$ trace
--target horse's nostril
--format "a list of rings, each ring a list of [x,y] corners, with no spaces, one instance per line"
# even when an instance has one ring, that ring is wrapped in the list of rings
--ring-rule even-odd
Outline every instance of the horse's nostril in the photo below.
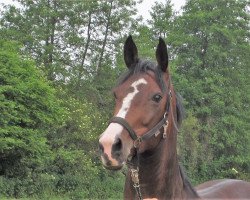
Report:
[[[117,138],[114,143],[112,147],[112,151],[115,153],[120,153],[122,148],[122,142],[120,138]]]
[[[104,152],[104,148],[102,144],[100,142],[99,144],[99,149],[100,153],[103,153]]]

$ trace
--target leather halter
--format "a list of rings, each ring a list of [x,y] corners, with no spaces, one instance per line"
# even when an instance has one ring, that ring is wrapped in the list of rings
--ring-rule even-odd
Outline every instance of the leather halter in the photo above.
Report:
[[[171,82],[169,77],[169,86],[168,84],[169,89],[167,95],[167,99],[166,110],[164,114],[162,119],[151,129],[147,132],[141,136],[138,136],[136,133],[126,120],[123,118],[115,116],[110,119],[109,123],[117,123],[123,126],[128,132],[131,138],[133,139],[134,143],[135,151],[136,149],[135,155],[131,155],[127,160],[127,164],[130,171],[131,176],[133,184],[139,200],[143,200],[140,183],[139,182],[139,159],[138,154],[140,143],[149,139],[153,136],[157,137],[161,128],[164,127],[163,137],[165,140],[166,136],[166,130],[168,126],[168,116],[171,106],[172,97],[171,86]],[[177,126],[174,124],[177,129],[178,130]]]
[[[147,132],[141,136],[138,136],[136,133],[126,120],[123,118],[115,116],[110,119],[109,123],[117,123],[123,126],[128,132],[130,136],[134,141],[134,147],[137,148],[139,147],[140,143],[149,139],[154,135],[156,136],[158,135],[158,131],[164,126],[168,124],[168,115],[170,107],[170,104],[172,96],[171,90],[169,90],[167,101],[168,99],[168,102],[166,107],[166,111],[162,119],[151,129]]]

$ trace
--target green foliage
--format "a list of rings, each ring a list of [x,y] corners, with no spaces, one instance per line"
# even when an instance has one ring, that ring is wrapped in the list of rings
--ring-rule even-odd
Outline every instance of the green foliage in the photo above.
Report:
[[[171,32],[173,25],[174,15],[173,8],[173,4],[171,4],[171,0],[167,0],[165,3],[161,3],[155,2],[155,4],[152,8],[152,10],[150,13],[152,20],[149,20],[149,25],[153,26],[152,27],[151,29],[155,36],[168,37],[168,36]]]
[[[43,78],[41,72],[35,68],[33,63],[28,60],[21,60],[20,56],[17,55],[17,48],[12,48],[17,45],[1,41],[0,42],[1,49],[0,54],[0,59],[1,87],[0,91],[1,101],[0,107],[1,113],[0,123],[2,128],[1,129],[0,152],[1,150],[1,171],[10,176],[18,172],[18,168],[24,165],[39,165],[41,159],[45,159],[46,155],[50,153],[50,151],[46,143],[46,135],[48,132],[48,128],[56,121],[56,117],[60,111],[54,95],[55,92]],[[10,166],[14,159],[21,160],[17,166]]]
[[[134,18],[136,1],[121,0],[117,1],[37,1],[21,0],[22,9],[11,6],[5,6],[1,14],[0,41],[0,181],[0,198],[68,199],[122,199],[124,176],[120,173],[111,173],[103,169],[99,159],[97,142],[100,134],[105,128],[108,120],[112,114],[113,102],[111,91],[122,71],[126,70],[123,59],[123,43],[129,31],[138,45],[140,56],[155,60],[154,47],[159,36],[165,37],[170,51],[170,70],[175,88],[184,98],[187,115],[178,138],[178,150],[181,161],[194,184],[217,178],[237,178],[250,180],[250,129],[249,125],[250,117],[249,103],[250,98],[249,65],[250,60],[249,33],[249,14],[246,0],[238,1],[227,0],[223,1],[211,0],[188,0],[181,15],[175,15],[171,1],[163,3],[155,3],[151,12],[152,19],[143,25],[140,20]],[[12,39],[19,42],[6,42]]]
[[[1,41],[1,49],[0,53],[1,67],[1,118],[0,157],[1,161],[0,190],[0,195],[16,197],[56,195],[62,195],[71,199],[81,199],[92,198],[94,192],[96,198],[110,198],[110,191],[122,190],[123,177],[118,174],[119,180],[116,175],[108,175],[99,162],[96,152],[96,141],[104,125],[103,118],[93,104],[72,97],[64,98],[68,94],[61,88],[57,88],[56,92],[44,79],[41,72],[35,67],[33,61],[18,56],[18,46],[14,43]],[[118,194],[114,193],[113,198],[122,198]],[[104,189],[106,184],[110,184],[110,190]],[[65,101],[58,100],[63,97]]]
[[[240,178],[244,174],[249,173],[249,144],[250,140],[249,135],[249,112],[246,108],[249,104],[249,97],[247,97],[249,82],[246,78],[249,65],[249,56],[246,55],[250,50],[248,41],[249,37],[249,29],[248,22],[249,16],[245,11],[247,5],[246,1],[199,1],[188,1],[184,9],[183,15],[179,17],[175,20],[174,34],[171,38],[177,56],[174,62],[176,69],[176,80],[178,87],[182,88],[181,92],[187,102],[187,107],[198,120],[201,128],[198,135],[199,142],[205,150],[199,153],[206,155],[206,160],[203,160],[195,166],[203,172],[193,176],[198,180],[205,180],[225,177],[232,178]],[[232,169],[236,169],[237,173],[234,173]]]
[[[36,62],[37,66],[43,66],[43,70],[49,79],[61,83],[70,82],[78,92],[85,82],[86,78],[90,78],[98,73],[107,60],[110,61],[115,52],[114,51],[116,43],[122,32],[128,32],[131,25],[137,23],[132,17],[135,13],[134,5],[137,4],[135,0],[104,1],[100,0],[94,1],[61,1],[53,0],[49,1],[41,0],[33,1],[27,0],[23,0],[19,3],[23,6],[23,9],[19,9],[14,6],[6,6],[2,13],[0,34],[2,38],[9,40],[16,40],[20,42],[24,45],[24,50],[31,55]]]
[[[21,196],[27,193],[36,193],[39,188],[34,189],[32,185],[37,172],[45,169],[46,163],[50,161],[52,153],[46,138],[52,126],[55,127],[60,121],[60,116],[63,111],[59,106],[59,102],[55,96],[55,91],[43,77],[42,73],[35,66],[33,62],[18,55],[19,49],[17,43],[11,42],[5,42],[1,39],[0,44],[0,90],[0,107],[1,113],[0,122],[1,126],[0,133],[0,173],[3,184],[8,177],[10,181],[6,181],[6,191],[2,188],[1,193],[5,191],[8,196]],[[23,189],[31,184],[29,192]]]
[[[199,136],[199,133],[201,128],[197,118],[194,117],[192,113],[187,113],[186,119],[183,122],[182,126],[181,131],[178,136],[178,153],[181,157],[181,163],[187,171],[187,176],[191,177],[191,181],[196,184],[201,180],[197,180],[196,175],[200,171],[197,167],[202,160],[207,158],[203,158],[201,154],[202,150],[205,154],[205,151],[203,150],[201,145],[198,140]]]

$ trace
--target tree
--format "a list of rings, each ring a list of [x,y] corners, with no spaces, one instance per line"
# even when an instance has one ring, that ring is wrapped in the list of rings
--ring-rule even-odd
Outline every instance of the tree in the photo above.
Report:
[[[0,136],[0,176],[3,176],[11,178],[24,178],[28,176],[28,174],[34,170],[42,170],[48,160],[51,159],[51,151],[47,141],[47,136],[52,126],[56,126],[60,121],[60,117],[64,110],[59,106],[60,104],[55,95],[55,91],[44,78],[42,72],[35,67],[34,62],[27,58],[19,56],[19,45],[14,42],[6,42],[1,39],[0,44],[0,108],[1,112],[0,123],[1,127]]]
[[[113,51],[116,44],[116,39],[127,32],[135,20],[130,16],[135,15],[135,7],[136,1],[118,0],[120,1],[78,1],[38,0],[34,1],[20,0],[21,8],[17,8],[14,6],[5,6],[5,10],[2,11],[1,26],[1,34],[4,39],[13,39],[22,42],[25,48],[33,57],[36,61],[38,66],[43,65],[49,80],[67,82],[71,82],[78,91],[85,79],[97,74],[104,60],[112,61]]]
[[[2,11],[0,35],[6,40],[10,39],[19,41],[23,46],[22,51],[34,59],[36,65],[56,87],[57,94],[62,100],[65,111],[61,116],[63,122],[61,126],[52,127],[50,132],[46,136],[46,144],[52,157],[42,171],[36,178],[36,184],[45,188],[34,192],[38,194],[46,188],[64,195],[75,195],[82,198],[100,198],[109,194],[105,189],[99,188],[99,192],[93,195],[96,185],[102,186],[109,182],[113,181],[114,177],[104,171],[97,160],[96,145],[96,140],[109,116],[111,103],[111,96],[109,92],[113,86],[119,70],[114,70],[116,66],[115,58],[117,47],[121,45],[120,37],[127,33],[134,22],[132,17],[135,13],[135,1],[122,0],[118,1],[77,1],[39,0],[34,1],[20,0],[21,7],[8,6]],[[2,181],[0,177],[0,190],[4,192],[7,187],[1,183],[10,182],[9,178]],[[121,184],[112,187],[121,189]],[[15,187],[18,181],[22,183],[27,180],[15,181]],[[44,180],[47,185],[43,186]],[[10,196],[20,196],[20,194]],[[115,199],[118,194],[114,194]],[[100,185],[100,179],[103,184]]]
[[[194,116],[198,118],[202,126],[199,135],[199,140],[203,146],[203,153],[207,157],[201,160],[198,166],[201,175],[205,178],[240,177],[249,172],[249,138],[249,111],[246,109],[249,105],[249,97],[247,91],[249,87],[249,79],[247,79],[247,73],[249,65],[249,53],[250,49],[249,44],[249,14],[247,14],[247,1],[234,1],[230,0],[222,1],[208,0],[210,1],[198,0],[189,0],[184,8],[183,15],[175,21],[175,31],[172,40],[176,55],[174,63],[180,76],[178,78],[177,84],[182,84],[182,88],[181,92],[188,103],[188,109],[193,110]],[[236,173],[231,169],[236,169]]]
[[[173,4],[171,4],[171,0],[167,0],[165,3],[161,3],[155,2],[155,5],[151,8],[152,10],[150,13],[152,19],[150,21],[149,19],[149,24],[151,27],[151,29],[155,36],[160,36],[165,38],[169,38],[168,37],[171,32],[173,24],[172,25],[175,16],[174,13],[173,8]]]
[[[62,30],[63,24],[63,19],[65,18],[64,9],[68,4],[63,2],[60,5],[57,1],[49,0],[50,1],[41,0],[33,1],[21,0],[19,1],[21,8],[17,8],[13,5],[9,6],[5,6],[5,11],[2,12],[1,25],[2,25],[1,32],[2,38],[14,40],[21,42],[24,46],[24,50],[31,55],[36,61],[37,66],[42,66],[49,80],[54,80],[57,73],[54,73],[59,69],[57,68],[61,63],[57,63],[60,59],[58,54],[61,50],[61,48],[58,31]]]

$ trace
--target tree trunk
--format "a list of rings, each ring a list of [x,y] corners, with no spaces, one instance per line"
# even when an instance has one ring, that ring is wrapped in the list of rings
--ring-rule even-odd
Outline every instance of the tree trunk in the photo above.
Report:
[[[53,71],[54,73],[53,67],[52,69],[53,59],[53,52],[55,37],[55,28],[57,20],[55,16],[53,16],[48,20],[47,29],[47,35],[45,45],[45,56],[44,63],[45,67],[47,70],[47,76],[48,80],[54,80]],[[48,5],[48,9],[53,9],[53,11],[57,10],[56,9],[56,3],[54,0],[53,4],[53,8],[52,8],[50,4],[52,2],[49,0],[47,1]]]
[[[105,28],[105,32],[104,39],[102,47],[100,54],[100,55],[96,69],[96,70],[97,75],[99,71],[102,63],[104,53],[107,41],[108,32],[110,27],[111,15],[111,14],[113,7],[113,0],[111,0],[110,3],[110,7],[107,18],[107,22]]]
[[[91,22],[92,13],[90,10],[88,15],[89,17],[87,29],[87,38],[84,50],[82,57],[81,63],[79,67],[79,71],[77,83],[77,91],[80,87],[80,82],[83,74],[84,68],[84,64],[86,57],[89,46],[90,40],[91,24],[92,20]]]

